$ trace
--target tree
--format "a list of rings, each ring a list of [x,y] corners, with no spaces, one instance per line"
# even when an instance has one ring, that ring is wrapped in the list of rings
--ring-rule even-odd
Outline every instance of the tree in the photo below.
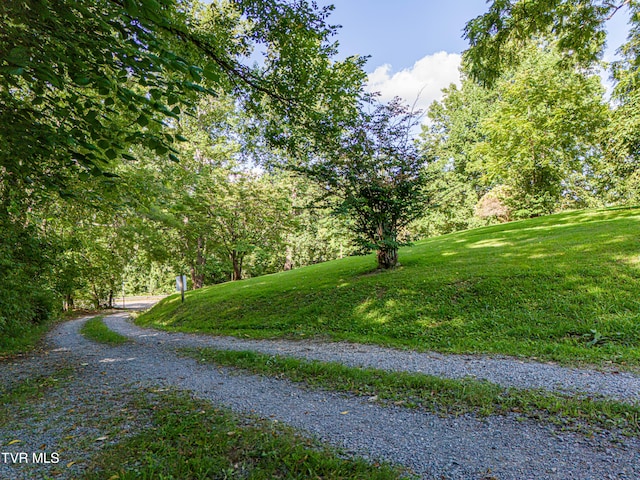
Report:
[[[419,236],[430,236],[473,227],[482,223],[475,217],[475,208],[480,198],[492,188],[486,177],[484,165],[477,157],[475,148],[478,143],[486,140],[486,133],[482,127],[483,122],[491,113],[495,107],[497,95],[496,90],[482,87],[469,78],[463,73],[462,84],[460,88],[453,84],[443,90],[443,100],[434,102],[428,110],[429,124],[423,126],[418,142],[422,155],[430,159],[427,169],[429,179],[426,186],[433,205],[412,225],[411,230]]]
[[[603,98],[603,90],[598,76],[588,76],[581,73],[558,67],[558,56],[550,51],[543,51],[532,45],[513,73],[504,75],[495,85],[498,99],[494,111],[481,124],[486,138],[474,148],[483,163],[490,181],[495,185],[506,185],[511,193],[509,201],[516,217],[526,217],[551,213],[558,207],[562,196],[571,197],[576,204],[585,203],[584,190],[576,188],[575,180],[588,176],[598,169],[597,162],[600,157],[599,136],[608,118],[608,109]]]
[[[13,290],[14,280],[0,284],[0,319],[15,318],[15,311],[33,298],[33,308],[22,308],[21,320],[39,321],[49,315],[57,293],[64,293],[70,301],[76,286],[72,275],[81,266],[77,255],[67,255],[70,243],[56,244],[56,235],[44,228],[45,211],[60,198],[85,204],[84,192],[77,182],[125,185],[137,182],[122,178],[136,170],[136,156],[141,152],[176,161],[181,150],[178,145],[186,139],[179,131],[179,122],[193,111],[201,95],[218,96],[231,95],[234,101],[272,126],[269,131],[288,128],[327,129],[325,120],[334,110],[342,111],[360,91],[364,75],[359,57],[335,62],[336,45],[329,39],[335,30],[325,22],[330,9],[319,9],[305,0],[219,0],[206,5],[192,0],[9,0],[0,2],[0,200],[1,260],[21,288]],[[66,280],[58,282],[44,273],[55,267],[57,258],[68,268],[59,271]],[[262,66],[248,66],[254,48],[265,52]],[[97,194],[90,208],[114,213]],[[145,219],[162,211],[146,204]],[[40,252],[31,257],[24,252]]]
[[[612,78],[615,83],[612,99],[613,110],[610,125],[603,135],[605,162],[600,173],[601,191],[605,193],[608,201],[634,201],[640,191],[640,128],[638,66],[640,62],[640,3],[634,0],[582,0],[578,1],[560,0],[495,0],[487,13],[468,22],[465,32],[472,46],[465,54],[465,62],[473,78],[487,84],[493,84],[504,71],[518,62],[517,49],[533,38],[544,38],[552,42],[562,54],[560,65],[587,68],[594,66],[602,56],[606,39],[605,22],[615,15],[628,14],[630,29],[627,41],[617,51],[623,58],[611,64]]]
[[[396,99],[388,104],[373,104],[371,111],[365,111],[366,103],[362,105],[359,116],[353,123],[344,124],[342,133],[336,138],[327,140],[320,154],[294,169],[305,174],[319,183],[325,192],[325,199],[331,201],[335,212],[344,214],[351,219],[349,226],[356,236],[356,241],[364,251],[376,250],[379,269],[394,268],[398,263],[398,248],[402,243],[398,237],[399,230],[418,216],[424,207],[423,184],[423,160],[410,136],[410,130],[415,124],[416,116]]]
[[[267,250],[278,251],[283,248],[286,234],[291,228],[292,216],[290,200],[287,194],[266,174],[257,175],[249,172],[229,172],[227,180],[218,185],[215,192],[202,192],[201,203],[207,210],[207,215],[210,221],[211,229],[208,235],[215,249],[223,253],[231,263],[232,269],[231,280],[241,280],[243,271],[243,263],[247,256],[257,250]]]
[[[3,28],[0,34],[0,124],[0,137],[4,142],[2,160],[8,175],[31,180],[47,187],[62,188],[68,170],[96,174],[106,171],[117,157],[130,161],[129,145],[140,144],[160,154],[176,159],[174,122],[192,103],[192,95],[204,92],[214,95],[220,90],[231,93],[256,107],[255,111],[268,109],[281,124],[309,119],[309,112],[319,108],[330,111],[332,101],[347,101],[351,91],[359,92],[357,80],[360,60],[330,61],[336,47],[327,40],[334,30],[324,23],[329,9],[318,10],[303,0],[291,4],[283,0],[214,2],[206,8],[195,1],[152,0],[9,0],[0,5]],[[263,67],[248,67],[241,62],[257,44],[262,44],[268,53]],[[341,70],[354,72],[348,77],[335,74]]]

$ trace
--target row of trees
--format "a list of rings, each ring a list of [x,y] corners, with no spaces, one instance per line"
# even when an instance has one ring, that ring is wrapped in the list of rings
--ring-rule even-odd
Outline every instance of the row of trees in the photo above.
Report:
[[[160,262],[155,270],[189,266],[176,261],[174,237],[191,246],[198,243],[197,230],[205,213],[190,211],[186,196],[207,194],[206,186],[191,191],[188,175],[198,176],[183,133],[181,129],[187,118],[197,117],[201,99],[223,98],[255,119],[264,142],[289,150],[304,129],[319,138],[336,128],[327,118],[340,119],[352,113],[363,86],[362,59],[354,57],[335,62],[334,28],[325,23],[329,9],[318,9],[307,1],[264,0],[222,0],[206,5],[194,0],[7,0],[0,3],[0,252],[0,334],[12,335],[57,313],[63,296],[69,306],[80,291],[96,303],[109,302],[121,285],[123,269],[145,269],[150,262]],[[245,196],[260,190],[254,182],[236,182],[219,198],[238,196],[246,184]],[[237,276],[242,263],[243,247],[228,247],[236,252]],[[264,57],[260,64],[250,61],[256,52]],[[170,166],[181,160],[186,164],[169,172]],[[219,215],[210,222],[230,223]],[[180,196],[169,200],[172,190]],[[223,108],[211,110],[223,116]],[[211,130],[204,135],[216,138]]]

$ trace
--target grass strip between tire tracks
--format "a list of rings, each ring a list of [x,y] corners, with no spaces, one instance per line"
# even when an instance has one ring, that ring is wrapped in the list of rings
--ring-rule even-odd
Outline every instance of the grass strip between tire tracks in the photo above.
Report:
[[[80,329],[80,333],[89,339],[97,342],[114,346],[131,342],[128,338],[109,329],[105,324],[103,320],[104,316],[97,316],[86,321]]]
[[[272,377],[284,378],[315,388],[326,389],[367,397],[371,400],[424,410],[443,415],[474,413],[482,416],[513,413],[529,418],[591,433],[595,430],[617,430],[628,436],[640,436],[640,405],[631,405],[603,398],[577,397],[535,389],[505,388],[487,381],[471,379],[448,379],[419,373],[393,372],[378,369],[349,367],[335,362],[308,361],[290,357],[269,355],[250,351],[231,351],[208,348],[185,348],[178,351],[202,362],[232,367]]]

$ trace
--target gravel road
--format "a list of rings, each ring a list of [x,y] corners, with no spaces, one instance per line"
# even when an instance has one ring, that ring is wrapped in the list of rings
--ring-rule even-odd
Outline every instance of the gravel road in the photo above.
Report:
[[[398,350],[376,346],[341,342],[332,343],[308,341],[268,340],[251,340],[235,338],[165,332],[138,327],[117,317],[105,319],[109,328],[135,340],[140,344],[151,345],[155,344],[178,347],[193,346],[211,347],[226,350],[251,350],[274,355],[284,355],[316,360],[338,362],[351,366],[366,367],[395,371],[419,372],[441,377],[454,378],[472,377],[489,381],[506,387],[527,388],[538,388],[588,396],[604,396],[629,403],[640,403],[640,376],[623,372],[607,372],[563,367],[553,364],[483,356],[461,355],[445,355],[431,352],[423,353],[407,350]]]
[[[373,459],[384,459],[407,466],[424,478],[467,479],[579,479],[640,479],[640,441],[635,438],[619,438],[607,432],[589,438],[578,433],[560,432],[556,428],[509,416],[497,416],[479,419],[471,415],[444,418],[427,413],[373,404],[364,399],[327,392],[310,391],[285,381],[251,375],[242,375],[176,355],[177,346],[210,344],[218,348],[254,349],[266,352],[295,355],[393,369],[406,369],[453,376],[474,375],[500,383],[521,386],[526,384],[511,370],[518,364],[536,386],[560,385],[583,391],[595,391],[631,401],[637,395],[639,379],[631,375],[602,374],[539,364],[528,364],[506,359],[493,360],[481,357],[451,357],[391,351],[370,346],[271,341],[260,342],[165,333],[140,329],[130,324],[124,312],[107,317],[105,321],[112,328],[133,338],[136,342],[118,347],[110,347],[89,342],[77,332],[84,319],[64,323],[51,333],[49,361],[80,366],[77,381],[59,401],[69,404],[96,403],[96,392],[106,396],[131,383],[135,386],[171,386],[191,391],[197,396],[229,407],[241,413],[250,413],[284,422],[352,452]],[[19,434],[26,439],[21,449],[34,448],[43,443],[54,445],[64,434],[58,425],[43,425],[40,430],[27,432],[26,426],[0,427],[0,446]],[[0,462],[0,478],[40,478],[17,468]],[[0,380],[21,369],[19,360],[0,371]],[[552,368],[536,375],[536,368]],[[84,394],[92,397],[87,400],[79,397]],[[1,449],[10,452],[14,445]],[[69,449],[67,461],[74,452]]]

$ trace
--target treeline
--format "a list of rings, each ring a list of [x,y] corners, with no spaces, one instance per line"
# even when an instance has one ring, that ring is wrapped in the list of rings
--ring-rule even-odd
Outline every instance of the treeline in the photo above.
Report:
[[[444,91],[444,99],[432,105],[428,112],[428,126],[424,127],[419,140],[423,152],[428,161],[435,208],[430,210],[423,230],[430,235],[479,225],[488,220],[506,221],[548,214],[564,209],[599,206],[635,200],[636,188],[627,172],[617,167],[624,152],[610,150],[611,121],[616,112],[607,99],[600,78],[596,73],[562,65],[560,55],[550,47],[532,43],[519,52],[521,59],[517,66],[508,70],[490,87],[484,87],[472,79],[463,71],[461,86],[452,85]]]

